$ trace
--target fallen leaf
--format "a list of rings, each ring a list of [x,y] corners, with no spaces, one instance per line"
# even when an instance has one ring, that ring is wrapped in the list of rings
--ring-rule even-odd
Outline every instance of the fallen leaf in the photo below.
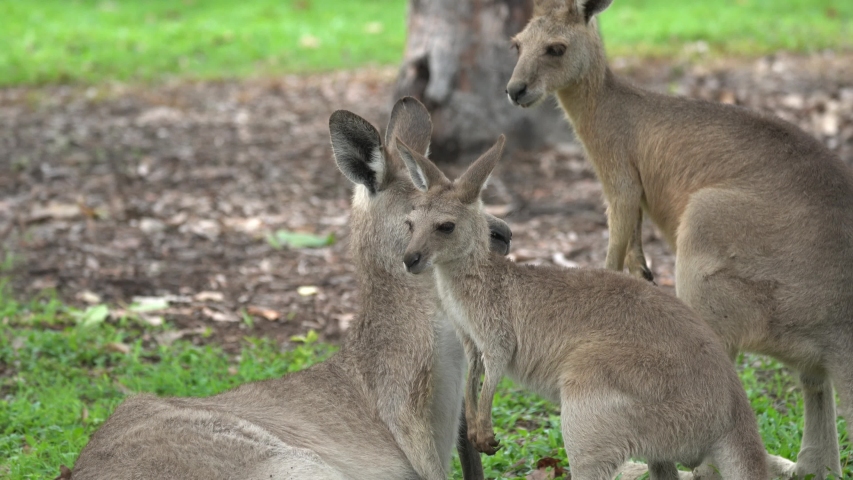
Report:
[[[71,203],[67,204],[55,202],[51,202],[43,207],[36,207],[31,210],[29,220],[31,222],[35,222],[50,219],[71,219],[82,215],[82,213],[79,205],[75,203]]]
[[[258,231],[264,226],[264,222],[259,218],[225,218],[221,221],[226,228],[236,231],[239,231],[247,233],[253,233]]]
[[[198,293],[193,297],[195,301],[200,302],[212,301],[215,302],[224,302],[224,296],[221,292],[215,291],[203,291]]]
[[[221,229],[219,223],[213,220],[207,219],[198,219],[193,221],[189,221],[180,227],[178,231],[192,233],[200,237],[202,237],[212,241],[217,239],[221,233]]]
[[[137,316],[139,319],[149,325],[157,327],[162,325],[164,321],[164,317],[157,315],[153,315],[141,314]]]
[[[147,234],[152,234],[161,232],[165,231],[167,227],[166,223],[158,219],[145,217],[139,220],[138,224],[138,228],[143,232]]]
[[[526,480],[542,480],[560,478],[566,474],[566,470],[560,467],[559,460],[551,457],[543,457],[537,462],[535,470],[526,476]]]
[[[205,306],[202,310],[203,314],[212,320],[218,322],[228,322],[226,323],[237,322],[241,320],[235,315],[213,310]]]
[[[165,309],[169,307],[169,300],[164,297],[145,297],[137,296],[132,299],[134,303],[129,306],[128,310],[135,313],[142,313],[156,311]]]
[[[189,335],[205,335],[208,331],[208,327],[199,327],[192,329],[185,329],[174,331],[168,331],[153,335],[158,344],[165,346],[169,346],[177,340]]]
[[[111,342],[104,345],[105,350],[112,352],[120,353],[125,355],[130,353],[130,347],[125,344],[117,342]]]
[[[247,313],[251,315],[263,317],[269,321],[274,321],[280,318],[280,313],[274,310],[267,308],[255,306],[249,306],[247,309]]]
[[[98,304],[102,302],[101,297],[97,294],[88,290],[84,290],[79,292],[74,297],[90,305],[94,304]]]
[[[332,245],[335,241],[335,237],[333,233],[325,236],[320,236],[303,232],[292,232],[285,230],[278,230],[267,235],[267,241],[274,249],[280,249],[286,246],[292,248],[317,248]]]
[[[562,252],[557,252],[552,255],[552,260],[556,265],[561,266],[567,268],[577,268],[580,266],[577,262],[567,259]]]
[[[110,314],[109,309],[106,305],[102,304],[91,306],[84,311],[77,314],[79,326],[85,328],[91,327],[103,323]]]
[[[169,124],[177,122],[183,118],[182,112],[173,108],[166,106],[157,106],[146,110],[139,115],[136,120],[137,124],[144,126],[144,125],[161,124]]]
[[[297,292],[300,296],[309,296],[316,295],[319,291],[317,287],[315,286],[302,286],[298,287]]]

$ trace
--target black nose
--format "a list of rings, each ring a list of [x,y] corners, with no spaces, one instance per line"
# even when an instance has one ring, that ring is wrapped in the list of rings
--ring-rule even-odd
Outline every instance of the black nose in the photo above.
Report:
[[[526,83],[516,83],[508,86],[507,91],[508,95],[514,102],[518,103],[518,99],[526,93],[527,87]]]
[[[419,263],[422,255],[418,252],[414,252],[404,255],[404,262],[408,271],[411,271],[413,267],[417,266]]]

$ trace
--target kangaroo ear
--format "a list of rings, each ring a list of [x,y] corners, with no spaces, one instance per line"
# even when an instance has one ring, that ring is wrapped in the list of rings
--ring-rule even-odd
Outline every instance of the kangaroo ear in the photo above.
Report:
[[[387,168],[386,159],[383,152],[379,133],[371,124],[361,117],[351,112],[343,110],[338,110],[331,115],[329,123],[331,142],[336,162],[342,173],[353,183],[364,185],[370,193],[374,194],[382,188]]]
[[[397,138],[395,143],[398,151],[408,170],[414,184],[420,191],[425,191],[434,186],[442,184],[451,184],[449,180],[430,160],[416,152],[413,152],[401,139]]]
[[[472,203],[478,200],[482,189],[485,188],[489,176],[497,164],[501,157],[505,141],[504,135],[500,135],[496,143],[485,153],[476,160],[455,182],[456,187],[460,193],[460,200],[465,204]]]
[[[568,0],[576,2],[576,5],[579,11],[582,12],[586,23],[589,23],[592,17],[600,13],[609,7],[613,0]]]
[[[432,125],[429,113],[424,105],[413,97],[406,96],[396,102],[392,110],[385,136],[385,146],[395,145],[395,138],[402,140],[411,150],[427,157],[432,129]]]

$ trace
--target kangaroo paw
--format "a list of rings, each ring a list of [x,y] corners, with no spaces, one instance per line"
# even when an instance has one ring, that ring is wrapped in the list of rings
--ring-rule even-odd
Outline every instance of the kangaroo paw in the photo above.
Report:
[[[493,433],[481,435],[475,440],[471,440],[474,446],[479,452],[489,455],[494,455],[501,447],[500,443],[495,437]]]

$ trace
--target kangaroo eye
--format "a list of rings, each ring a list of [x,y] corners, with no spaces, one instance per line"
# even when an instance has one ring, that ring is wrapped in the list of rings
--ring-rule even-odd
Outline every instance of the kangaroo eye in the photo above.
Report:
[[[560,57],[564,54],[566,50],[566,46],[562,44],[553,44],[546,47],[546,54],[550,56],[556,57]]]
[[[455,224],[452,222],[447,222],[440,224],[437,228],[438,231],[445,234],[449,234],[453,232],[455,228]]]
[[[411,221],[407,220],[405,222],[406,226],[407,225],[409,232],[413,232],[413,224]]]

